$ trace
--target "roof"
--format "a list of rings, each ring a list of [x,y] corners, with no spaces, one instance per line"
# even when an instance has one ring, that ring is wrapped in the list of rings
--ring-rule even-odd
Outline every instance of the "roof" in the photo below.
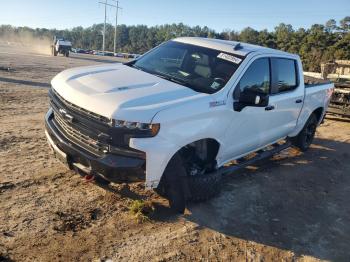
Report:
[[[192,37],[181,37],[173,40],[174,41],[195,45],[204,47],[218,50],[239,55],[245,56],[252,52],[267,53],[285,54],[292,55],[289,53],[278,50],[251,44],[234,41],[215,39],[210,38]],[[237,50],[233,49],[239,44],[239,48]]]

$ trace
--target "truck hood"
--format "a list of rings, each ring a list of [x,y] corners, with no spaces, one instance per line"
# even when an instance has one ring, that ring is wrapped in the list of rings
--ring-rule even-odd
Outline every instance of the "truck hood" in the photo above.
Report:
[[[82,108],[108,118],[131,121],[145,122],[150,123],[157,112],[175,104],[187,103],[193,100],[209,96],[206,94],[198,93],[188,88],[147,73],[122,64],[113,64],[111,65],[92,66],[69,69],[62,72],[55,76],[51,82],[53,88],[66,100]]]

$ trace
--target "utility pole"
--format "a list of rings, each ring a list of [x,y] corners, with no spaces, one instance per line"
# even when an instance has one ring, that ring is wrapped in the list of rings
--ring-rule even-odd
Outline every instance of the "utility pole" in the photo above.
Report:
[[[106,28],[107,12],[107,6],[115,7],[117,10],[118,13],[118,7],[114,5],[109,4],[108,1],[109,0],[106,0],[103,2],[100,1],[99,3],[103,4],[105,7],[104,23],[103,34],[103,56],[105,53],[105,44]]]
[[[118,17],[118,13],[119,9],[121,9],[123,8],[119,7],[119,1],[115,1],[116,3],[116,16],[115,25],[114,40],[114,53],[116,53],[116,47],[117,35],[117,31]]]
[[[103,36],[103,55],[105,55],[105,43],[106,27],[107,11],[107,0],[105,0],[105,10],[104,21]]]

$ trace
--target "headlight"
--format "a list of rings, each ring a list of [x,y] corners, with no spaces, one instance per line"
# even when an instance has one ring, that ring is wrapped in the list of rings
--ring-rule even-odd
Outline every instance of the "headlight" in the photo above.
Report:
[[[156,136],[159,131],[160,127],[160,124],[152,124],[136,122],[132,122],[120,120],[114,120],[113,122],[113,126],[117,128],[125,128],[130,130],[134,130],[142,133],[147,136]]]

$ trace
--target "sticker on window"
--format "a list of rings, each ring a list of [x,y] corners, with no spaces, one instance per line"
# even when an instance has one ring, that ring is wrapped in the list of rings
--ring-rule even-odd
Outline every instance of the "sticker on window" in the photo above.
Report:
[[[220,86],[221,88],[221,84],[215,81],[211,84],[211,88],[215,89],[215,90],[219,88]]]
[[[222,59],[225,60],[232,62],[236,64],[238,64],[243,60],[241,59],[236,57],[225,53],[220,53],[217,57]]]

